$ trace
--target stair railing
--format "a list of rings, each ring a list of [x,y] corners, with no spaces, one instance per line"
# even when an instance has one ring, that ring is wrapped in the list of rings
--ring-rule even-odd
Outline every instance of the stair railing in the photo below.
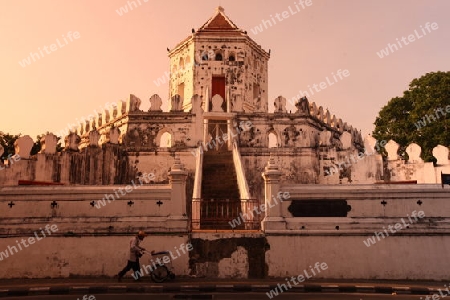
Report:
[[[252,223],[254,217],[253,214],[253,208],[252,206],[254,202],[250,203],[251,202],[247,203],[248,199],[252,199],[249,190],[248,184],[246,179],[245,172],[244,168],[242,164],[242,159],[238,147],[237,142],[233,141],[232,149],[234,166],[235,168],[238,185],[241,201],[241,207],[242,213],[247,215],[251,219],[248,219],[249,223]]]
[[[242,165],[242,160],[236,141],[233,141],[233,147],[232,152],[233,156],[233,160],[235,168],[238,184],[240,196],[241,199],[251,199],[251,198],[246,178],[244,169]]]

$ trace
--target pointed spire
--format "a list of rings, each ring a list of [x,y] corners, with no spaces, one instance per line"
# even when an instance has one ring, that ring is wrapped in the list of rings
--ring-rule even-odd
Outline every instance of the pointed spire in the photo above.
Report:
[[[224,12],[224,8],[220,6],[219,5],[216,9],[214,15],[197,31],[220,30],[235,31],[240,34],[240,31],[238,27],[226,16]]]

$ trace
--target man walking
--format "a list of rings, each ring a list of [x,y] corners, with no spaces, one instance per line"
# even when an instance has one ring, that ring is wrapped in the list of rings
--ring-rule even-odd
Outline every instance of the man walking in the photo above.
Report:
[[[139,259],[142,255],[142,252],[146,250],[144,249],[146,248],[140,247],[140,242],[143,241],[143,240],[146,235],[147,234],[143,231],[139,231],[137,235],[130,240],[130,257],[126,266],[123,270],[118,273],[118,281],[120,282],[122,278],[128,271],[132,269],[133,270],[136,277],[132,276],[134,277],[136,281],[141,279],[140,278],[140,273],[138,272],[140,268]]]

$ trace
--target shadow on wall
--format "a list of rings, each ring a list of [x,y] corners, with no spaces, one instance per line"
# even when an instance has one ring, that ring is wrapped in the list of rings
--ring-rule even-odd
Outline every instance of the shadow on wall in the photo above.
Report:
[[[202,238],[194,238],[191,240],[194,250],[190,252],[189,268],[196,277],[225,278],[265,278],[268,273],[268,268],[265,262],[265,252],[270,248],[265,237],[226,238],[222,238],[214,240],[208,240],[209,235]]]

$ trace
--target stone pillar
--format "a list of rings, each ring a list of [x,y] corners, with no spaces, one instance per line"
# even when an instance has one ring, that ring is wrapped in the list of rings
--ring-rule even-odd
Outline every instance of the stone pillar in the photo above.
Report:
[[[229,113],[232,111],[231,108],[231,91],[229,87],[227,85],[226,87],[225,95],[226,107],[226,112]]]
[[[282,173],[279,169],[275,162],[275,158],[271,155],[263,173],[262,176],[264,178],[265,186],[265,217],[261,224],[263,231],[270,230],[286,230],[286,223],[282,213],[282,204],[279,199],[275,200],[279,191],[280,187],[280,180]]]
[[[120,133],[120,129],[116,127],[112,126],[110,129],[109,138],[109,143],[112,144],[116,145],[119,144]]]
[[[96,129],[94,129],[89,132],[89,146],[94,147],[99,147],[99,141],[101,136],[98,130]]]
[[[41,181],[54,182],[56,175],[58,167],[58,155],[54,154],[48,154],[47,151],[49,150],[48,143],[47,143],[46,147],[44,151],[37,154],[36,169],[34,176],[36,181]]]
[[[25,135],[25,136],[20,137],[14,142],[15,150],[15,154],[19,156],[22,159],[29,159],[30,157],[30,153],[32,149],[34,143],[32,139],[29,135]]]
[[[387,160],[390,161],[398,160],[399,158],[398,154],[397,152],[399,148],[399,144],[392,140],[388,140],[390,141],[386,144],[385,148],[388,154]]]
[[[191,137],[191,141],[187,142],[188,147],[189,146],[194,146],[198,149],[198,142],[203,142],[205,133],[204,128],[203,114],[202,103],[203,99],[198,95],[196,93],[191,99],[192,107],[191,112],[194,116],[193,117],[195,126],[194,129],[194,136]]]
[[[231,151],[233,147],[232,132],[234,132],[233,129],[233,125],[234,121],[230,119],[228,119],[227,122],[227,138],[228,136],[227,145],[227,150],[230,151]]]
[[[65,139],[65,151],[78,152],[79,152],[79,145],[81,141],[81,137],[74,132],[71,132]]]
[[[161,105],[162,107],[163,102],[159,95],[155,94],[151,97],[150,97],[149,101],[151,105],[149,109],[149,113],[151,111],[159,112],[162,112]]]
[[[171,186],[171,214],[168,218],[168,222],[167,227],[173,229],[184,231],[188,230],[187,223],[188,219],[186,213],[186,181],[188,173],[184,168],[184,164],[181,164],[180,158],[176,155],[174,164],[173,164],[169,173],[169,178]]]
[[[41,147],[40,153],[51,154],[56,154],[56,152],[58,141],[58,137],[55,135],[51,133],[50,134],[46,134],[46,135],[42,137],[40,141]]]

